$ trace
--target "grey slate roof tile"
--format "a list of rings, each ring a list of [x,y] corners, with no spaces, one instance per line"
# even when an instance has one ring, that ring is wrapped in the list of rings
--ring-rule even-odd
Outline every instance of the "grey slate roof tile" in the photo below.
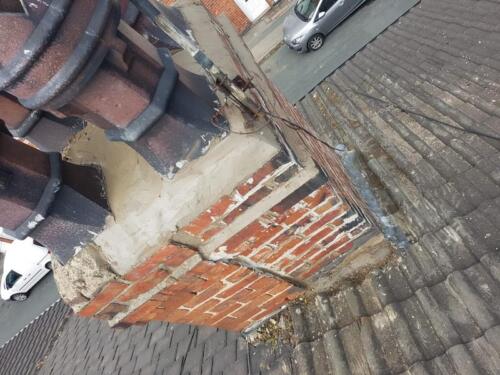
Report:
[[[378,340],[373,331],[371,324],[371,320],[368,318],[361,318],[360,323],[360,334],[362,346],[359,350],[362,350],[367,360],[367,363],[371,374],[381,374],[388,373],[389,369],[386,363],[382,349]]]
[[[456,373],[460,373],[474,375],[481,375],[481,370],[476,364],[474,359],[471,355],[469,351],[466,347],[462,345],[458,345],[453,347],[449,349],[447,353],[450,360],[454,368]]]
[[[398,340],[400,337],[402,342],[409,335],[403,336],[404,335],[399,336],[400,332],[392,329],[390,320],[387,316],[385,312],[382,312],[371,316],[372,328],[381,346],[384,355],[384,359],[387,365],[390,369],[392,373],[397,373],[405,370],[407,367],[410,361],[419,360],[420,354],[408,347],[400,347]],[[410,353],[406,352],[410,349]]]
[[[349,375],[350,373],[349,366],[346,359],[343,347],[341,343],[339,335],[336,330],[331,330],[324,333],[323,338],[322,338],[325,349],[327,359],[329,367],[334,375]]]
[[[481,373],[491,375],[497,374],[500,369],[500,358],[493,347],[489,343],[484,336],[466,345],[472,357],[474,358],[475,362],[480,369]]]
[[[356,374],[370,374],[369,367],[364,352],[360,350],[361,346],[361,334],[359,325],[355,323],[341,329],[339,333],[344,350],[345,356],[348,362],[351,373]]]
[[[480,328],[465,305],[459,297],[447,283],[441,283],[430,288],[435,299],[443,311],[445,311],[455,328],[455,331],[461,336],[463,341],[466,342],[480,336],[482,332]]]
[[[294,361],[296,368],[298,374],[303,374],[305,375],[310,374],[314,374],[314,360],[312,352],[311,343],[309,342],[302,342],[296,346],[293,353]]]
[[[335,321],[335,327],[340,328],[344,327],[350,324],[354,321],[354,318],[346,299],[346,295],[345,290],[334,295],[329,297],[330,304],[332,308],[333,314]]]
[[[478,292],[465,276],[462,272],[457,271],[451,274],[445,283],[449,292],[454,293],[464,304],[480,328],[484,331],[498,324],[498,318],[493,314],[488,305],[488,302],[481,297]]]
[[[440,340],[443,345],[447,348],[458,344],[462,342],[460,336],[456,331],[451,320],[444,310],[441,309],[434,297],[428,288],[423,288],[415,292],[420,305],[430,322],[436,335]]]
[[[369,316],[373,315],[381,311],[382,311],[383,306],[380,301],[376,293],[375,287],[373,285],[373,278],[369,275],[362,283],[356,287],[358,295],[359,295],[363,304],[365,310]]]
[[[386,306],[385,311],[387,325],[383,326],[386,332],[385,336],[393,335],[406,361],[405,367],[411,366],[415,362],[424,360],[425,358],[414,335],[413,335],[409,321],[406,317],[403,307],[401,303],[396,303]]]

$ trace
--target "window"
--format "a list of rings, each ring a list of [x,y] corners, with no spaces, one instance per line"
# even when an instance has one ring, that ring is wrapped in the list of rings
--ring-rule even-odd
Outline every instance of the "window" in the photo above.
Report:
[[[338,0],[324,0],[320,8],[320,12],[324,11],[325,12],[329,10],[336,2]]]
[[[11,271],[7,274],[6,279],[6,288],[8,289],[12,288],[17,281],[21,276],[20,274],[14,271]]]
[[[314,13],[318,5],[319,1],[320,0],[299,0],[296,5],[295,8],[295,12],[299,18],[303,20],[303,21],[307,21],[310,20]]]

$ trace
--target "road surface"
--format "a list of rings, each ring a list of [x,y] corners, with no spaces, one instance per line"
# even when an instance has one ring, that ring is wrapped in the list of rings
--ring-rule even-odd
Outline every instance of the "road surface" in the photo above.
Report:
[[[281,90],[293,105],[306,95],[327,77],[401,16],[418,3],[418,0],[370,0],[347,19],[326,38],[324,46],[320,50],[313,53],[299,54],[285,46],[282,47],[262,64],[263,70]]]
[[[51,272],[33,288],[28,299],[23,302],[0,301],[0,347],[2,346],[50,306],[60,298]]]

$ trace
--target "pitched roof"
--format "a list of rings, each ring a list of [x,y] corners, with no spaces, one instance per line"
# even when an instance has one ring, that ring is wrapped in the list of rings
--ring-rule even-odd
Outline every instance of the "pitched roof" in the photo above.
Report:
[[[380,35],[299,103],[299,107],[321,135],[356,148],[363,156],[368,169],[378,177],[400,209],[398,216],[405,230],[409,231],[416,242],[396,262],[370,275],[359,285],[345,289],[336,294],[319,296],[315,303],[302,308],[292,307],[290,311],[299,344],[295,350],[299,373],[312,374],[340,373],[373,374],[390,373],[433,374],[462,373],[495,374],[500,370],[500,138],[500,40],[500,3],[496,1],[446,0],[424,0]],[[325,130],[333,117],[335,126]]]

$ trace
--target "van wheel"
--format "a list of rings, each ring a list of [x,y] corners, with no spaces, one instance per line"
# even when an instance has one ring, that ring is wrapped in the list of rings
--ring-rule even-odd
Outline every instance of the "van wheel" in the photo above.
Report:
[[[15,295],[11,296],[11,300],[18,302],[20,302],[24,301],[28,298],[27,294],[23,293],[19,293],[17,294],[13,294]]]
[[[309,50],[313,51],[317,51],[318,50],[323,46],[325,37],[321,34],[318,34],[320,33],[314,35],[309,39],[308,44],[308,46]]]
[[[50,261],[45,264],[45,268],[49,270],[52,270],[52,262]]]

